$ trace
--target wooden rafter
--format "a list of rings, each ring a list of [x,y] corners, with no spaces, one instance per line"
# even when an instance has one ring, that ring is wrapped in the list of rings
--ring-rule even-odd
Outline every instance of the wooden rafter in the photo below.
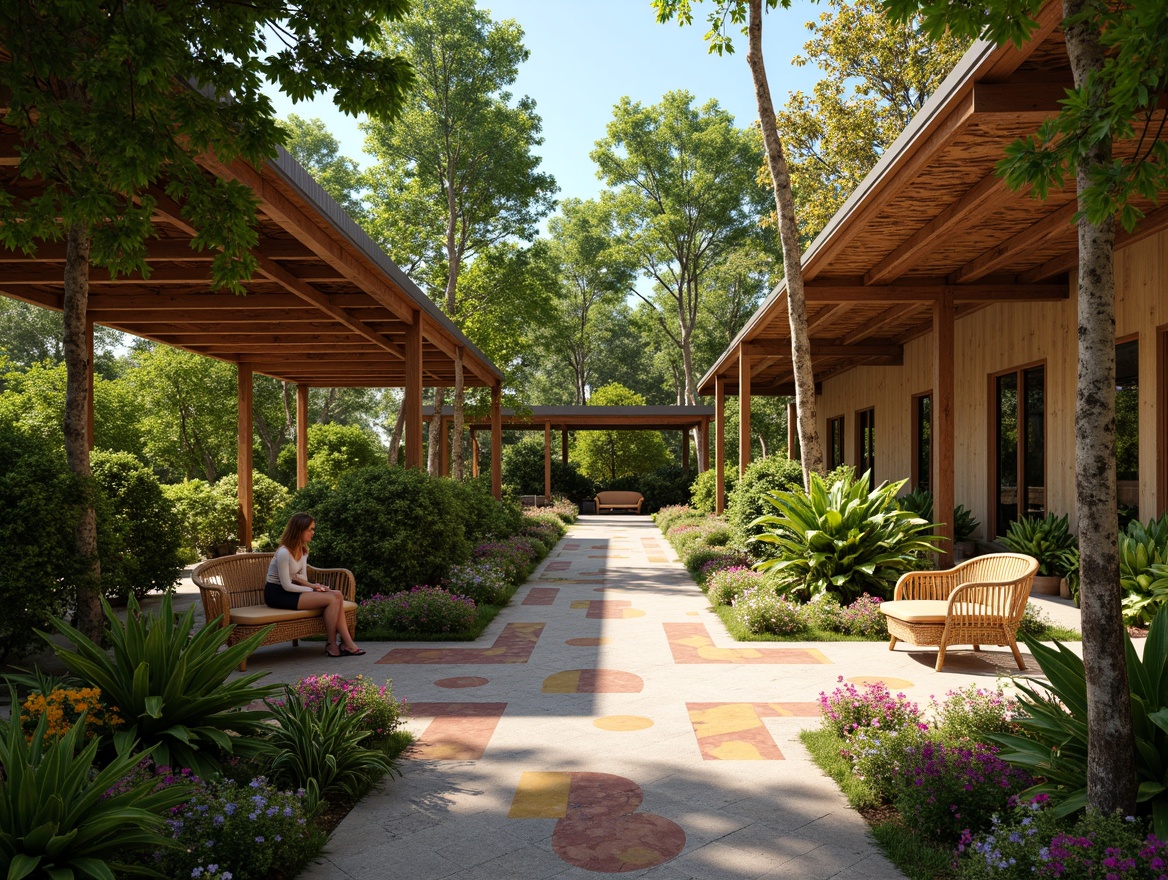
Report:
[[[955,285],[980,279],[994,270],[1016,258],[1018,254],[1053,236],[1072,230],[1071,221],[1077,210],[1077,202],[1070,201],[1010,238],[965,264],[949,276],[949,280]]]

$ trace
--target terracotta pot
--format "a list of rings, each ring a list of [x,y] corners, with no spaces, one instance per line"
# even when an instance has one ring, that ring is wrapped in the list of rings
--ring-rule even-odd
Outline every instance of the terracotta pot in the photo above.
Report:
[[[1044,595],[1052,595],[1056,596],[1060,594],[1060,583],[1063,579],[1053,576],[1035,576],[1032,589],[1032,593]]]
[[[1063,578],[1060,582],[1060,590],[1059,594],[1062,599],[1073,599],[1067,579]]]

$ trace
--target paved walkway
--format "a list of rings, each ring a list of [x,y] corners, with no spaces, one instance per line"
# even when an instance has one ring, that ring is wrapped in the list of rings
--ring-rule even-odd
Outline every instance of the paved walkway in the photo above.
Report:
[[[389,780],[361,802],[336,830],[324,858],[302,875],[309,880],[409,878],[415,880],[576,879],[620,871],[667,880],[738,878],[898,878],[902,876],[876,849],[860,816],[849,810],[835,785],[815,768],[798,739],[798,731],[818,724],[817,694],[834,687],[838,676],[857,682],[879,677],[921,701],[972,679],[987,683],[1012,664],[1007,649],[952,653],[944,674],[933,673],[931,651],[889,653],[883,643],[735,644],[649,517],[585,517],[575,525],[477,642],[368,644],[368,656],[327,661],[316,643],[260,649],[249,666],[285,681],[326,670],[393,680],[395,693],[413,706],[409,726],[420,740],[400,779]]]

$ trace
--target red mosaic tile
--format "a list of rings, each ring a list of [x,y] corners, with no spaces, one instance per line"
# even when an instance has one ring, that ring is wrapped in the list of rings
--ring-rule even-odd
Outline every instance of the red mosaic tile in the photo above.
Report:
[[[785,717],[816,717],[820,710],[818,702],[790,702],[786,703],[686,703],[687,709],[703,760],[783,760],[784,756],[763,723],[762,718]]]
[[[410,712],[416,717],[430,717],[434,719],[407,753],[408,757],[425,760],[476,760],[482,757],[508,703],[456,703],[410,703]]]
[[[395,648],[376,662],[380,664],[433,664],[466,665],[518,664],[527,663],[545,626],[545,623],[508,623],[490,647]]]
[[[476,676],[461,676],[441,679],[434,682],[436,686],[447,689],[458,689],[478,687],[488,684],[489,680],[485,678]]]
[[[643,678],[633,673],[610,669],[577,669],[558,672],[547,677],[544,681],[541,689],[543,693],[640,693],[644,686]]]
[[[822,652],[816,649],[780,648],[720,648],[715,646],[704,624],[696,623],[663,623],[675,664],[826,664],[831,662]]]
[[[557,560],[548,563],[545,567],[544,571],[566,571],[571,567],[572,563],[571,561]]]
[[[532,587],[523,600],[521,604],[525,606],[550,606],[554,603],[560,588],[541,587]]]

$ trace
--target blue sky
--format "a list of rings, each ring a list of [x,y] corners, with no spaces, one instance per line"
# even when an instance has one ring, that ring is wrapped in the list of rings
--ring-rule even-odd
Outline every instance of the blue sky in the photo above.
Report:
[[[543,121],[545,142],[540,150],[544,168],[556,177],[562,197],[592,198],[602,189],[589,154],[596,140],[603,137],[615,103],[625,95],[646,104],[656,103],[667,90],[687,89],[702,103],[713,97],[745,127],[757,118],[755,98],[745,55],[745,36],[736,35],[736,54],[722,57],[708,54],[703,38],[707,3],[697,9],[693,26],[657,25],[649,0],[478,0],[496,20],[514,18],[523,28],[531,57],[522,68],[513,92],[533,97]],[[764,55],[775,106],[785,104],[789,91],[811,89],[821,72],[815,67],[796,67],[789,63],[809,37],[804,24],[821,12],[807,0],[796,0],[791,9],[769,12],[764,25]],[[358,122],[337,112],[328,97],[296,105],[275,95],[277,113],[321,118],[341,142],[343,152],[365,165]]]

